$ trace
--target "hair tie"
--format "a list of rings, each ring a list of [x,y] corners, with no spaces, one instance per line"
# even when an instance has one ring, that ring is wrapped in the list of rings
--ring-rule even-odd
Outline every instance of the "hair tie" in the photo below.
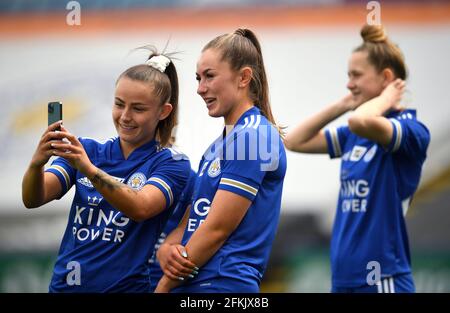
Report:
[[[170,63],[171,62],[170,59],[163,55],[158,55],[152,57],[144,63],[158,70],[162,73],[164,73],[166,68]]]

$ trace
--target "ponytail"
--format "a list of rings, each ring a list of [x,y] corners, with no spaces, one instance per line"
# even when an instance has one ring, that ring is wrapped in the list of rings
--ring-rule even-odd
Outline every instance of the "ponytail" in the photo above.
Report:
[[[228,62],[233,70],[238,70],[245,66],[252,68],[252,78],[250,84],[250,98],[259,109],[264,116],[276,127],[281,135],[283,135],[282,129],[276,125],[274,117],[272,113],[269,96],[269,88],[260,44],[256,36],[251,30],[240,28],[232,33],[219,36],[212,40],[204,47],[202,51],[210,49],[216,49],[222,52],[222,59]]]
[[[119,76],[118,81],[124,76],[131,79],[151,84],[153,88],[153,96],[157,97],[160,101],[160,106],[168,102],[172,105],[172,110],[168,117],[163,120],[159,121],[155,131],[156,137],[162,147],[168,146],[170,144],[170,140],[173,128],[178,124],[178,102],[179,90],[177,72],[175,66],[170,58],[166,55],[163,56],[167,58],[168,62],[167,66],[160,67],[152,64],[153,63],[148,61],[163,54],[158,54],[155,48],[151,46],[140,47],[147,49],[151,52],[146,64],[137,65],[130,68],[125,71]]]

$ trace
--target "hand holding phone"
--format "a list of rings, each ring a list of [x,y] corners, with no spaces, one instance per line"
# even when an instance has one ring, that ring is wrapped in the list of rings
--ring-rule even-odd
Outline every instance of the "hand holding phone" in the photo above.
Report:
[[[50,125],[58,121],[62,120],[62,103],[60,102],[49,102],[48,105],[48,125]],[[60,130],[60,127],[58,127],[57,130]]]

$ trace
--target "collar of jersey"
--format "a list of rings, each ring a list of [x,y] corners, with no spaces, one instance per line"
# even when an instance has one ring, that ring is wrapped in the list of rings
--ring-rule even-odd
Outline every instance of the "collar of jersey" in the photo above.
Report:
[[[137,148],[128,156],[127,161],[141,159],[146,158],[153,154],[156,150],[159,143],[158,141],[154,140],[151,141]],[[122,150],[120,144],[120,138],[116,138],[118,139],[115,141],[114,150],[114,155],[120,156],[120,159],[124,159]]]
[[[245,120],[244,122],[245,117],[252,115],[260,115],[260,111],[258,107],[254,106],[253,106],[241,115],[241,116],[236,123],[235,126],[241,125],[245,124]]]
[[[253,106],[241,115],[234,126],[233,130],[226,136],[228,137],[240,128],[240,127],[237,126],[243,126],[245,123],[245,118],[251,115],[260,115],[260,111],[258,107],[254,106]],[[225,137],[226,128],[224,128],[222,136],[223,136],[224,139]]]
[[[210,150],[211,146],[220,147],[219,149],[224,149],[229,143],[233,141],[234,135],[245,123],[244,119],[248,116],[254,114],[260,114],[260,110],[255,105],[242,114],[234,126],[233,130],[226,136],[226,127],[224,127],[222,133],[213,143],[204,155],[203,158],[209,159],[216,155],[220,154],[219,150]]]

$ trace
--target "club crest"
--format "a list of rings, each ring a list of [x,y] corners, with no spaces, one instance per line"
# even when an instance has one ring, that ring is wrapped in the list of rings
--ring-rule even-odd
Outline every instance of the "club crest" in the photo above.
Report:
[[[127,184],[133,189],[136,190],[141,190],[142,188],[145,184],[147,180],[146,176],[142,173],[138,172],[139,173],[134,173],[129,179]]]
[[[212,178],[216,177],[221,173],[220,160],[219,158],[216,158],[210,165],[208,169],[208,176],[212,177]]]

